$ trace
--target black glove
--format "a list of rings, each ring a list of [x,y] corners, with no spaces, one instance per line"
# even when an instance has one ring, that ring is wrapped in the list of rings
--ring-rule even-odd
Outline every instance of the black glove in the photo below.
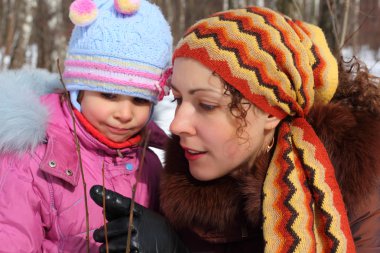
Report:
[[[188,253],[189,251],[183,244],[175,232],[165,219],[165,218],[155,212],[135,203],[133,211],[133,220],[131,238],[131,253]],[[109,252],[126,252],[129,217],[129,212],[131,203],[131,199],[109,190],[105,190],[105,195],[106,217],[109,222],[107,224],[107,232]],[[94,185],[90,191],[90,196],[99,206],[103,207],[103,187],[99,185]],[[95,241],[102,243],[99,251],[102,253],[106,252],[105,235],[103,226],[94,231],[93,236]]]

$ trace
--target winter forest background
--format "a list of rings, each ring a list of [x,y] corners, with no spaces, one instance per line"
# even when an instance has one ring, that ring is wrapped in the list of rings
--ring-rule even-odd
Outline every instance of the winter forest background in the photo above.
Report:
[[[252,5],[266,6],[284,13],[293,18],[302,20],[319,25],[327,35],[328,41],[336,56],[342,56],[349,58],[354,55],[366,63],[373,74],[380,76],[380,0],[150,0],[160,6],[171,25],[175,44],[186,28],[197,20],[214,12],[226,9]],[[0,71],[8,69],[15,69],[27,66],[44,68],[57,73],[57,58],[62,66],[65,57],[67,43],[70,37],[72,25],[68,17],[68,10],[72,1],[68,0],[0,0]]]

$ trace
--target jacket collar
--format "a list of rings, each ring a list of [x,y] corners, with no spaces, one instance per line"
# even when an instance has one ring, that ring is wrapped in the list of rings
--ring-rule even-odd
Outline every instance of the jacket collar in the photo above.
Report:
[[[40,169],[45,172],[61,179],[69,183],[74,186],[77,186],[80,176],[80,172],[79,161],[75,144],[73,141],[73,137],[69,131],[61,131],[64,130],[60,128],[50,127],[48,130],[46,147],[45,154],[41,162]],[[61,154],[73,154],[71,157]]]

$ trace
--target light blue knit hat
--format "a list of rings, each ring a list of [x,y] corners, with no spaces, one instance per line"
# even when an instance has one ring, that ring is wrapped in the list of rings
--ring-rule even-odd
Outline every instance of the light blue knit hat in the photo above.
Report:
[[[159,8],[155,5],[145,0],[77,0],[70,5],[70,17],[75,25],[69,43],[63,76],[67,89],[70,93],[72,103],[80,112],[80,106],[77,101],[78,91],[87,90],[126,95],[145,99],[155,103],[163,98],[163,93],[168,90],[165,86],[167,75],[167,70],[170,62],[172,51],[172,37],[170,28]]]

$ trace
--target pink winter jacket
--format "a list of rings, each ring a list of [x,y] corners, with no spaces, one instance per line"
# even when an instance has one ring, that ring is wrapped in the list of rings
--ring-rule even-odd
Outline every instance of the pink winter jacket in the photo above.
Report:
[[[43,104],[48,106],[50,112],[47,126],[46,141],[37,146],[35,150],[21,154],[1,154],[0,159],[0,252],[50,252],[86,252],[86,216],[84,190],[72,129],[72,120],[65,102],[61,102],[59,94],[50,94],[42,98]],[[86,187],[90,235],[90,252],[98,252],[98,246],[92,237],[93,230],[103,225],[103,218],[102,209],[95,204],[89,196],[89,189],[96,184],[102,184],[102,166],[104,166],[105,186],[126,196],[131,196],[131,189],[136,180],[139,161],[142,151],[139,147],[120,149],[121,157],[115,149],[108,148],[86,132],[78,122],[76,130],[79,140]],[[144,165],[137,187],[136,202],[144,206],[154,208],[157,204],[156,200],[159,174],[162,167],[158,158],[149,148],[145,155]],[[166,137],[165,133],[155,125],[149,124],[152,132],[151,136],[157,145],[162,144]]]

